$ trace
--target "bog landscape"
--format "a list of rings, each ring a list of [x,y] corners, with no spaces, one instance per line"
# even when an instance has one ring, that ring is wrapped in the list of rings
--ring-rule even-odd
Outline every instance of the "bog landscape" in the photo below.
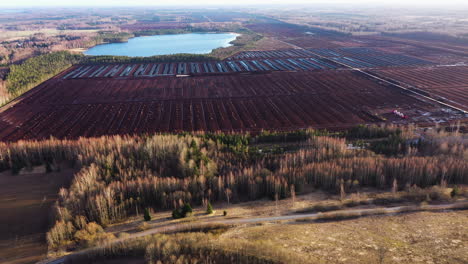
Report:
[[[136,263],[468,263],[468,6],[410,7],[393,5],[339,4],[243,5],[170,6],[112,5],[68,7],[57,4],[37,7],[22,6],[0,8],[0,263]]]

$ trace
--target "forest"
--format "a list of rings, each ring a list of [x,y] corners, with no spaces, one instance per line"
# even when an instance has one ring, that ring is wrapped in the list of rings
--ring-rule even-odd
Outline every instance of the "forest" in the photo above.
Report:
[[[23,168],[45,165],[48,171],[59,170],[64,167],[80,168],[69,188],[60,190],[58,201],[54,207],[55,224],[47,235],[50,250],[62,250],[83,240],[83,230],[95,230],[123,220],[146,208],[157,210],[174,210],[187,204],[200,205],[205,201],[234,203],[265,198],[280,199],[307,192],[311,187],[333,193],[358,191],[362,186],[381,189],[394,188],[402,189],[431,187],[435,185],[468,184],[468,171],[466,142],[463,135],[457,132],[446,132],[442,130],[427,130],[423,139],[415,138],[411,130],[394,127],[382,128],[368,127],[355,129],[360,133],[347,133],[348,137],[365,134],[367,138],[374,138],[373,144],[359,143],[360,147],[349,148],[349,142],[343,133],[331,134],[312,130],[293,132],[265,132],[256,136],[245,134],[196,134],[129,136],[117,136],[71,140],[21,141],[17,143],[0,143],[0,170],[10,170],[16,174]],[[396,135],[403,140],[399,142],[416,142],[395,145],[395,149],[379,154],[373,151],[378,142],[383,145]],[[296,142],[285,151],[283,144]],[[93,240],[106,239],[97,235]]]
[[[6,89],[10,97],[13,98],[18,96],[30,89],[36,86],[42,82],[54,76],[74,64],[79,62],[82,58],[82,55],[73,54],[63,51],[61,52],[56,52],[42,55],[28,59],[24,63],[17,65],[11,65],[10,70],[6,78]]]

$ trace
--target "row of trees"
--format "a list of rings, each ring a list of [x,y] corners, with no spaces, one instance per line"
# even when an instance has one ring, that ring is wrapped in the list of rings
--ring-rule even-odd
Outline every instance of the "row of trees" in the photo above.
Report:
[[[168,62],[179,62],[210,61],[214,61],[218,59],[209,55],[197,54],[188,54],[180,53],[182,54],[166,55],[162,55],[146,57],[138,57],[116,56],[107,55],[99,56],[88,56],[84,58],[81,62],[87,64],[115,63],[145,63]]]

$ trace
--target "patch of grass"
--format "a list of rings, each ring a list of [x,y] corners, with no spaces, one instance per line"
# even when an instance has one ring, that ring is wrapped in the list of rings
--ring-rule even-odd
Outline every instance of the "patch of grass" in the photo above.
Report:
[[[241,239],[260,242],[268,242],[274,245],[278,245],[307,259],[307,263],[359,263],[372,264],[379,263],[379,251],[385,251],[383,263],[389,264],[406,263],[417,263],[418,259],[429,259],[435,263],[457,263],[467,257],[463,249],[462,243],[468,217],[465,211],[439,213],[431,212],[419,212],[400,215],[356,218],[356,214],[322,215],[323,219],[338,218],[346,221],[338,223],[334,221],[322,221],[316,222],[309,219],[298,219],[296,224],[276,224],[235,228],[222,235],[227,239]],[[376,210],[375,214],[382,213]]]

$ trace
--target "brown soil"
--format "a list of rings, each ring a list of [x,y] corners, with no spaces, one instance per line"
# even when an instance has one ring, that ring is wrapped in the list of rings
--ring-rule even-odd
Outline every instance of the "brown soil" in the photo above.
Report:
[[[13,175],[8,172],[4,172],[0,173],[0,263],[33,263],[45,257],[47,249],[46,245],[45,236],[49,224],[50,209],[57,196],[58,192],[60,188],[68,185],[74,172],[71,168],[60,172],[48,173],[35,173],[41,170],[34,170],[29,173],[22,173],[18,175]]]

